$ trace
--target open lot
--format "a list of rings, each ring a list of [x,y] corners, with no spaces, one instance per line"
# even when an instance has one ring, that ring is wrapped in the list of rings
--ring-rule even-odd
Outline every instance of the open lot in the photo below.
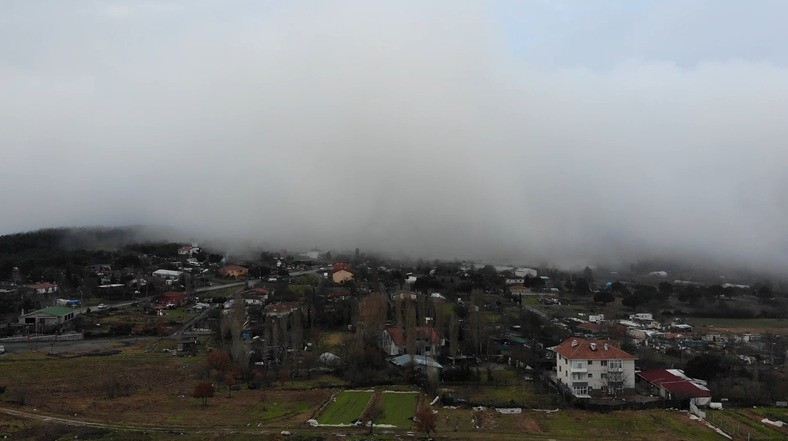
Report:
[[[110,421],[121,424],[214,428],[263,424],[302,424],[331,393],[321,389],[294,391],[271,388],[263,390],[242,389],[232,393],[232,398],[227,398],[226,389],[220,388],[204,407],[190,394],[205,371],[205,357],[174,357],[167,353],[149,352],[138,346],[128,346],[115,355],[97,356],[79,356],[75,354],[59,354],[58,358],[37,351],[0,358],[1,384],[7,386],[6,392],[0,396],[0,405],[26,410],[34,409],[37,413],[69,416],[92,421]]]
[[[788,335],[788,318],[763,318],[741,319],[707,318],[691,318],[686,321],[697,328],[702,328],[710,332],[716,331],[721,332],[737,332],[770,333]]]
[[[466,433],[477,439],[545,439],[561,440],[616,439],[662,441],[712,441],[726,439],[701,423],[690,419],[688,412],[665,410],[633,411],[622,411],[606,413],[600,413],[575,410],[560,410],[553,412],[525,411],[523,413],[506,415],[490,410],[478,411],[444,408],[438,407],[438,434]]]

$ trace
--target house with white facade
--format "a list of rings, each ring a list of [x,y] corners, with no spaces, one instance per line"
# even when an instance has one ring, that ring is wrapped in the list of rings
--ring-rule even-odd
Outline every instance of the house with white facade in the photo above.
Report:
[[[402,355],[407,353],[407,334],[404,328],[394,326],[386,329],[382,332],[380,344],[384,352],[390,356]],[[437,356],[439,349],[439,339],[435,329],[428,327],[415,327],[415,334],[416,341],[415,346],[416,355]]]
[[[562,386],[571,391],[574,396],[581,398],[588,398],[593,396],[614,395],[621,395],[632,391],[635,386],[635,363],[636,357],[604,341],[575,337],[571,337],[551,349],[556,353],[556,368],[557,382]]]
[[[58,292],[58,285],[54,283],[46,282],[39,282],[41,283],[30,284],[24,286],[30,290],[33,290],[36,294],[43,295],[50,294],[54,294]]]

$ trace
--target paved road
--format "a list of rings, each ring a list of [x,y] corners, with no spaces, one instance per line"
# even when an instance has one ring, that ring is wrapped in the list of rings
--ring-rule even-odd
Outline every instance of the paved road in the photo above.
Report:
[[[544,319],[548,321],[550,320],[549,316],[547,314],[540,310],[532,307],[528,305],[523,305],[523,308],[538,315]]]
[[[243,281],[239,282],[235,282],[227,284],[218,284],[210,286],[195,288],[193,293],[198,293],[211,291],[218,290],[230,287],[237,286],[245,285],[247,281]]]

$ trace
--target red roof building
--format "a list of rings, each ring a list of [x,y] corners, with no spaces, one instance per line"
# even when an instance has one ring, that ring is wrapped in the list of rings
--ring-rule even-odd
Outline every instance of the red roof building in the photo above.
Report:
[[[382,349],[389,355],[393,356],[407,353],[407,334],[405,329],[400,327],[389,327],[383,331],[381,342]],[[437,356],[439,341],[439,337],[437,333],[433,328],[427,327],[418,327],[415,329],[416,341],[416,355]]]
[[[708,388],[697,380],[692,379],[686,376],[683,371],[676,369],[653,369],[638,373],[638,376],[659,390],[659,395],[666,399],[674,399],[681,400],[690,399],[694,400],[696,405],[706,405],[711,399],[711,394]]]
[[[350,266],[349,262],[336,262],[332,263],[332,272],[336,272],[342,270],[350,271]]]
[[[169,291],[161,294],[156,299],[153,308],[158,309],[171,308],[179,306],[186,300],[186,292],[173,291]]]
[[[36,284],[29,284],[24,286],[27,288],[36,291],[36,293],[41,294],[58,293],[58,285],[53,283],[45,282],[41,282]]]
[[[219,274],[224,277],[231,277],[235,278],[247,276],[248,272],[248,268],[237,265],[228,265],[223,267],[218,270]]]

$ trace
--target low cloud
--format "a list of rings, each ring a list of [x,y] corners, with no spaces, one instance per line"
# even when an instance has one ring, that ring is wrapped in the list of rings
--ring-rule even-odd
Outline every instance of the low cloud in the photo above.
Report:
[[[746,59],[701,60],[691,64],[636,58],[621,59],[603,68],[538,63],[506,48],[494,14],[474,5],[452,8],[422,6],[416,11],[400,6],[361,3],[339,8],[318,4],[308,8],[285,7],[230,21],[200,19],[198,7],[188,13],[193,24],[160,31],[178,15],[177,4],[142,13],[131,4],[75,12],[70,23],[58,24],[42,44],[19,30],[25,52],[4,50],[9,56],[0,65],[0,149],[3,216],[0,231],[9,232],[60,225],[168,225],[208,237],[291,248],[363,248],[413,256],[543,262],[557,265],[614,264],[652,256],[703,259],[780,271],[788,262],[788,234],[781,224],[788,213],[788,148],[784,115],[788,114],[788,71],[784,66]]]

